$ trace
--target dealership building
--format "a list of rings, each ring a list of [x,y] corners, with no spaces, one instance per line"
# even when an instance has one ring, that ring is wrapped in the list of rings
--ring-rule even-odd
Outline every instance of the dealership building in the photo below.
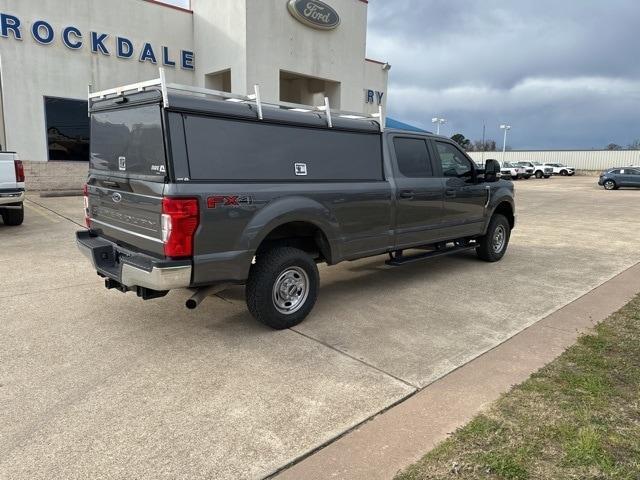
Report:
[[[76,189],[86,176],[90,134],[87,107],[87,89],[99,90],[156,78],[162,66],[168,81],[240,94],[249,94],[258,83],[263,102],[275,101],[319,105],[328,97],[333,108],[371,114],[386,103],[389,64],[365,58],[367,29],[367,0],[192,0],[190,10],[150,0],[0,0],[0,149],[16,151],[26,163],[29,189]]]

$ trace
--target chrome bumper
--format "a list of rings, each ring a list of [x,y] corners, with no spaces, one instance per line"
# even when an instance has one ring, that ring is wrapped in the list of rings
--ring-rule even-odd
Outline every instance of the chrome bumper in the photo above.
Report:
[[[25,198],[25,191],[18,191],[16,192],[8,192],[0,193],[0,206],[7,204],[23,202]],[[7,208],[12,208],[10,207],[4,207]]]
[[[124,263],[122,266],[121,281],[122,284],[129,287],[138,286],[144,287],[160,291],[189,287],[191,277],[192,267],[190,266],[164,267],[165,268],[154,267],[149,271],[142,270],[129,264]]]
[[[117,281],[127,287],[132,288],[137,286],[159,291],[169,290],[179,288],[185,288],[189,287],[191,280],[192,269],[191,265],[187,265],[160,267],[153,266],[148,270],[139,267],[127,262],[126,258],[122,258],[120,265],[119,275],[115,275],[97,265],[92,248],[77,240],[76,243],[78,248],[83,255],[88,258],[96,271]]]

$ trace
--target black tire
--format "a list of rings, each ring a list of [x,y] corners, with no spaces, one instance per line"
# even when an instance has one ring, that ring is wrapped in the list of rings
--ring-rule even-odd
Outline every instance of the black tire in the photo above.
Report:
[[[568,171],[564,170],[561,170],[560,173],[561,176],[566,176],[568,175]]]
[[[527,175],[523,177],[526,181],[527,180],[530,179],[531,175]]]
[[[618,188],[616,182],[610,179],[607,179],[603,184],[604,189],[607,190],[615,190]]]
[[[24,219],[24,206],[21,204],[19,209],[7,209],[2,212],[2,217],[5,225],[10,226],[17,226],[22,224]]]
[[[258,255],[255,263],[251,267],[246,288],[246,303],[251,314],[262,323],[272,328],[280,330],[293,327],[303,321],[311,311],[316,301],[319,287],[319,275],[316,263],[312,257],[300,249],[285,246],[274,248]],[[287,302],[289,292],[294,296],[295,300]],[[276,281],[283,287],[279,291],[275,290]],[[282,310],[287,308],[295,309],[287,313]],[[299,286],[306,282],[306,289]],[[287,280],[292,284],[287,286]]]
[[[538,180],[539,179],[543,178],[543,172],[539,171],[538,170],[535,174],[535,176]]]
[[[481,259],[488,262],[495,262],[501,260],[505,253],[509,242],[511,229],[507,218],[501,214],[494,214],[489,224],[486,235],[479,239],[479,245],[476,249],[477,256]],[[494,243],[499,229],[502,229],[503,239],[501,243],[501,247],[497,250],[494,247]]]

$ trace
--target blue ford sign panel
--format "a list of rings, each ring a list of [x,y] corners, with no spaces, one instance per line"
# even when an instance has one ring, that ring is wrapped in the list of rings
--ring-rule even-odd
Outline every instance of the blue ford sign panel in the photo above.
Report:
[[[133,42],[127,38],[122,36],[113,37],[107,33],[92,31],[84,34],[77,26],[68,26],[58,31],[51,24],[44,20],[34,20],[30,27],[26,25],[16,16],[0,12],[0,37],[22,41],[25,36],[31,35],[34,41],[42,45],[50,45],[59,39],[69,50],[78,50],[84,48],[89,48],[93,54],[108,56],[115,54],[118,58],[127,59],[135,58],[140,62],[144,63],[161,64],[167,67],[175,67],[178,63],[182,69],[194,70],[194,52],[187,50],[173,52],[166,46],[155,46],[148,42],[144,42],[136,48]]]
[[[325,30],[335,29],[340,23],[340,17],[336,10],[324,2],[319,0],[290,0],[288,4],[288,9],[292,16],[302,23],[313,28]]]

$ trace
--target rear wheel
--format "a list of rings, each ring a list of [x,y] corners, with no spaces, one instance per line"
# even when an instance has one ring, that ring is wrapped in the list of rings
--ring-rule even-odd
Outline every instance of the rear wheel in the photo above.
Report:
[[[568,175],[568,171],[566,170],[561,170],[560,173],[561,176],[566,176]]]
[[[504,255],[506,251],[510,237],[510,225],[506,217],[500,214],[495,214],[492,218],[489,224],[486,235],[479,240],[479,246],[475,249],[479,258],[488,262],[495,262],[500,260]]]
[[[2,212],[2,217],[5,225],[12,226],[17,226],[22,224],[24,219],[24,207],[21,203],[19,209],[7,209]]]
[[[319,287],[319,273],[314,259],[304,251],[291,247],[277,247],[256,256],[256,262],[251,268],[246,288],[246,300],[248,309],[255,318],[264,324],[275,329],[283,329],[292,327],[303,321],[312,309],[316,301]]]
[[[617,187],[616,183],[612,180],[606,180],[603,185],[606,191],[607,190],[615,190]]]
[[[538,170],[535,174],[535,176],[538,180],[539,179],[543,178],[543,172],[539,171]]]

